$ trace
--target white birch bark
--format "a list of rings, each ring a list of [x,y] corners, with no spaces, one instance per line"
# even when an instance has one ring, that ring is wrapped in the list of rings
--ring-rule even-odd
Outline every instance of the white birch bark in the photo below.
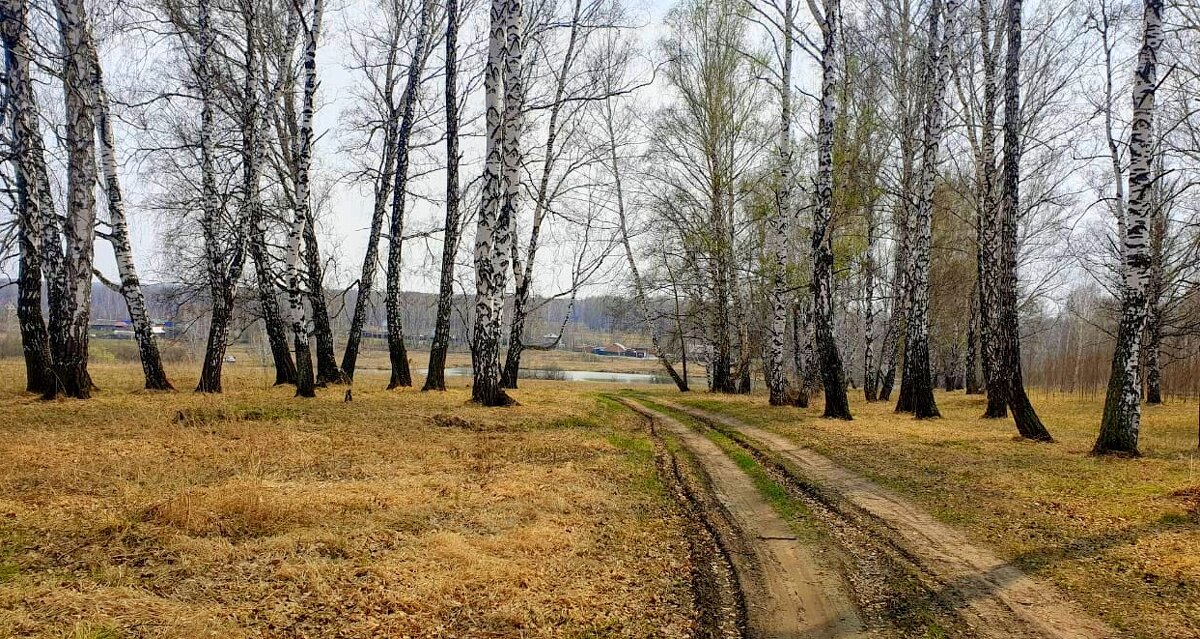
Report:
[[[255,267],[260,316],[264,324],[276,374],[275,385],[294,384],[296,380],[295,366],[288,343],[288,332],[276,293],[276,278],[270,264],[270,255],[267,243],[267,223],[263,204],[261,178],[266,155],[266,146],[263,137],[269,129],[268,114],[262,103],[262,96],[274,97],[266,85],[259,54],[260,23],[259,8],[256,0],[245,0],[241,7],[245,31],[245,75],[243,87],[244,104],[241,112],[243,179],[243,214],[249,233],[248,246],[251,260]]]
[[[534,208],[527,247],[523,264],[517,259],[515,237],[513,245],[514,253],[513,266],[515,290],[509,336],[509,345],[502,373],[502,385],[508,388],[517,388],[521,354],[524,349],[524,332],[528,304],[541,232],[550,203],[550,181],[559,152],[556,145],[560,127],[559,121],[565,92],[572,68],[578,56],[582,0],[575,0],[568,40],[562,62],[555,76],[554,95],[548,121],[548,130],[541,173],[534,199]]]
[[[201,105],[199,140],[201,183],[201,223],[212,310],[206,349],[197,392],[218,393],[222,392],[222,372],[225,354],[229,341],[235,293],[244,265],[246,234],[239,218],[227,232],[220,229],[221,204],[215,170],[215,101],[218,91],[215,82],[214,58],[215,34],[212,22],[211,0],[198,0],[196,34],[198,47],[194,69]]]
[[[6,94],[10,104],[9,121],[17,198],[18,239],[20,255],[19,264],[17,312],[26,366],[27,391],[43,394],[54,394],[57,389],[50,350],[49,337],[42,310],[43,236],[47,214],[53,212],[53,203],[43,178],[45,172],[44,145],[38,123],[39,113],[30,67],[28,8],[25,0],[0,0],[0,36],[3,40]]]
[[[64,393],[69,397],[89,398],[93,387],[87,368],[89,324],[95,229],[96,144],[95,139],[96,119],[95,80],[88,53],[88,44],[91,38],[83,0],[55,0],[63,49],[63,81],[66,123],[64,141],[68,155],[67,178],[67,213],[63,228],[66,251],[60,270],[54,276],[62,293],[61,299],[52,300],[50,330],[52,351],[56,373]]]
[[[107,92],[104,85],[101,65],[94,44],[89,39],[86,43],[92,67],[94,98],[97,105],[96,119],[101,171],[106,198],[110,229],[109,240],[113,248],[120,281],[119,291],[125,301],[138,345],[146,390],[173,390],[165,373],[134,260],[123,196],[119,177],[114,136]]]
[[[875,256],[877,233],[876,211],[874,203],[870,203],[865,207],[866,243],[863,261],[863,300],[864,310],[863,347],[864,357],[863,376],[864,398],[869,402],[875,401],[877,396],[877,383],[875,372],[874,328],[875,324]]]
[[[948,0],[942,17],[942,0],[934,0],[929,16],[929,57],[925,76],[930,84],[930,101],[925,115],[919,195],[914,223],[914,253],[911,263],[911,298],[906,327],[905,371],[897,410],[912,411],[917,418],[938,417],[939,413],[933,394],[929,350],[929,283],[932,234],[932,209],[940,147],[944,126],[944,115],[951,49],[959,0]]]
[[[980,319],[983,368],[988,400],[984,415],[987,418],[1004,418],[1007,414],[1008,399],[1007,380],[995,371],[1003,354],[996,310],[1000,296],[1001,266],[999,224],[1000,214],[996,183],[996,123],[998,87],[997,77],[999,42],[991,39],[991,30],[994,20],[991,0],[980,0],[979,18],[984,84],[979,151],[977,162],[979,189],[978,199],[979,215],[977,234],[979,254],[978,266]],[[997,28],[997,37],[1004,30]]]
[[[458,72],[458,41],[459,9],[458,0],[446,0],[445,61],[444,91],[446,126],[446,198],[438,301],[434,336],[431,346],[426,378],[423,390],[445,390],[444,372],[446,355],[449,344],[450,321],[453,302],[453,283],[455,268],[455,259],[459,243],[460,233],[459,135]]]
[[[813,295],[814,323],[817,352],[824,389],[824,418],[851,419],[846,392],[844,368],[834,333],[833,271],[834,259],[832,244],[834,228],[832,223],[833,205],[833,152],[837,97],[839,24],[841,7],[839,0],[826,0],[821,25],[823,44],[821,57],[822,71],[821,108],[817,139],[818,164],[812,240],[813,270],[811,287]]]
[[[430,0],[422,0],[419,22],[412,60],[408,68],[406,86],[402,97],[401,120],[396,137],[395,162],[395,181],[392,191],[393,200],[388,253],[386,291],[386,305],[389,353],[391,366],[391,372],[388,389],[411,386],[412,382],[405,344],[402,324],[403,318],[400,297],[401,293],[402,243],[405,219],[405,207],[409,174],[409,145],[415,117],[415,109],[422,75],[427,54],[431,15]]]
[[[472,396],[474,401],[491,407],[512,402],[500,386],[499,350],[501,331],[503,296],[511,266],[512,230],[510,215],[518,184],[509,184],[509,178],[516,178],[517,131],[512,129],[517,120],[516,115],[507,113],[508,104],[519,104],[514,94],[519,94],[522,27],[522,8],[520,0],[492,0],[491,6],[487,64],[485,69],[486,149],[482,204],[477,220],[475,247],[476,292],[475,319],[472,340],[473,383]]]
[[[1153,113],[1157,86],[1157,57],[1163,41],[1163,0],[1144,0],[1142,45],[1139,52],[1132,95],[1133,117],[1129,141],[1128,202],[1126,209],[1124,233],[1121,239],[1122,311],[1099,436],[1093,449],[1094,454],[1137,455],[1141,408],[1140,352],[1142,336],[1147,316],[1147,286],[1151,275],[1150,242],[1150,219],[1155,178]]]
[[[321,33],[324,5],[323,0],[314,0],[304,31],[302,107],[299,116],[295,155],[296,169],[295,200],[292,223],[288,233],[287,256],[287,274],[290,324],[292,328],[297,368],[297,397],[313,397],[315,382],[304,302],[305,287],[300,266],[302,242],[311,213],[310,170],[314,137],[313,128],[317,82],[316,56],[318,43]]]
[[[1019,434],[1026,439],[1049,442],[1054,440],[1039,418],[1024,388],[1019,332],[1017,255],[1018,249],[1018,219],[1020,211],[1020,169],[1022,150],[1020,134],[1021,125],[1020,76],[1022,52],[1022,0],[1009,0],[1006,7],[1007,39],[1005,86],[1002,200],[998,227],[1000,240],[1000,294],[997,315],[1000,332],[996,337],[1002,348],[1002,357],[993,367],[1007,387],[1007,402]]]
[[[770,319],[768,325],[765,372],[770,404],[776,406],[787,404],[787,378],[784,357],[784,347],[788,308],[787,291],[789,226],[795,213],[792,198],[792,70],[794,51],[794,33],[795,10],[792,0],[783,0],[782,61],[779,82],[780,103],[779,126],[777,143],[778,167],[775,215],[770,219],[766,244],[768,254]]]

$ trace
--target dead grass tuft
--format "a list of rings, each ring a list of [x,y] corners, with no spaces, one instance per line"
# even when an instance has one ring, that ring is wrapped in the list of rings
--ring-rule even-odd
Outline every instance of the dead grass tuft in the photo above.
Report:
[[[173,527],[188,535],[197,536],[220,536],[235,540],[272,535],[293,527],[311,522],[312,511],[293,501],[285,491],[266,488],[261,482],[233,481],[222,485],[186,490],[146,509],[144,515],[145,521]]]

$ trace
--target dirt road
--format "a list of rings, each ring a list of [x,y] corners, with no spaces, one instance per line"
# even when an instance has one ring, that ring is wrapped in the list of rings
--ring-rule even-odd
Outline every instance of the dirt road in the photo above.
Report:
[[[824,551],[818,544],[800,537],[759,491],[750,477],[709,438],[671,417],[657,413],[636,402],[628,401],[626,405],[652,419],[686,449],[703,470],[730,526],[718,526],[722,545],[727,548],[745,604],[748,635],[757,639],[847,639],[867,636],[842,578],[820,556]]]
[[[1083,613],[1052,586],[1037,582],[984,548],[971,544],[961,533],[942,523],[911,502],[783,436],[724,415],[656,398],[655,403],[685,414],[727,435],[765,464],[769,464],[796,483],[820,494],[831,510],[848,520],[860,520],[859,526],[876,526],[886,537],[878,540],[899,550],[941,603],[949,607],[958,619],[957,628],[946,630],[949,636],[973,636],[1007,638],[1099,639],[1116,636],[1112,629]],[[692,439],[708,440],[674,420],[673,431],[681,428],[693,433]],[[705,455],[703,461],[717,466],[720,462]],[[807,580],[801,572],[794,579]]]

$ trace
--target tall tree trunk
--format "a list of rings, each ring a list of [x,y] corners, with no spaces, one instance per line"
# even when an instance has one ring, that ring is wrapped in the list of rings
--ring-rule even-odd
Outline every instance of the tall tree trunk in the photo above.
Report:
[[[893,217],[899,239],[893,250],[893,266],[889,321],[885,339],[886,359],[880,374],[879,400],[890,401],[895,384],[898,368],[902,367],[906,348],[906,322],[912,302],[911,275],[913,256],[913,210],[917,197],[915,193],[916,119],[913,104],[905,104],[900,124],[901,131],[899,143],[901,158],[901,200],[893,209]],[[910,87],[906,87],[906,92],[897,95],[897,101],[917,102]],[[905,392],[903,378],[899,400],[908,403],[911,394]],[[902,29],[908,30],[907,11],[902,16]],[[905,406],[906,411],[912,408]]]
[[[20,256],[19,264],[17,312],[26,367],[26,391],[42,394],[54,394],[58,391],[50,351],[49,338],[42,310],[42,240],[47,217],[55,214],[50,192],[42,177],[45,173],[43,143],[38,122],[39,112],[30,71],[28,8],[24,0],[0,0],[0,36],[3,40],[6,92],[11,103],[10,124],[12,151],[15,168],[18,232]]]
[[[247,246],[256,274],[259,312],[265,328],[276,374],[275,385],[296,383],[296,370],[288,343],[287,330],[279,305],[267,242],[267,231],[261,189],[261,177],[266,147],[261,137],[267,129],[267,115],[260,102],[262,75],[258,54],[259,23],[257,6],[253,0],[248,0],[242,4],[246,40],[245,61],[244,103],[242,113],[242,159],[245,218],[249,233]]]
[[[728,182],[733,180],[733,167],[724,152],[724,142],[720,141],[705,149],[705,160],[710,168],[708,178],[708,228],[705,232],[709,246],[707,269],[711,281],[712,303],[709,309],[709,336],[712,347],[709,360],[710,392],[737,393],[737,385],[733,370],[733,346],[732,333],[734,329],[730,308],[733,289],[736,284],[734,276],[731,222],[733,218],[732,203],[728,196]]]
[[[403,318],[400,300],[400,282],[402,263],[402,238],[404,230],[405,208],[409,161],[409,144],[415,116],[415,108],[426,55],[430,16],[429,0],[422,0],[420,22],[416,36],[413,57],[408,69],[407,82],[402,99],[402,116],[396,139],[396,170],[392,204],[387,271],[386,300],[388,342],[391,372],[388,389],[412,386],[412,381],[403,331]]]
[[[1022,0],[1007,0],[1007,50],[1006,54],[1003,195],[1000,226],[1001,244],[1001,292],[998,316],[1003,357],[996,367],[1008,383],[1008,403],[1018,431],[1023,438],[1039,441],[1052,441],[1052,437],[1036,413],[1025,391],[1022,371],[1018,309],[1017,230],[1020,202],[1019,192],[1021,151],[1020,72],[1022,49]]]
[[[94,190],[97,182],[95,133],[97,94],[90,56],[91,38],[86,9],[81,0],[55,0],[64,53],[63,78],[66,123],[64,141],[67,151],[67,212],[63,230],[66,248],[65,258],[54,277],[59,283],[53,290],[62,291],[61,296],[51,298],[49,333],[53,365],[61,390],[66,396],[84,399],[89,398],[94,388],[88,369],[88,340],[96,215]],[[49,398],[56,394],[57,387],[46,393]]]
[[[313,318],[313,337],[315,342],[316,370],[316,383],[320,385],[348,383],[349,379],[337,363],[333,333],[324,286],[324,267],[321,260],[312,207],[310,202],[304,230],[304,250],[305,272],[307,276],[307,286]]]
[[[911,228],[908,205],[905,201],[894,208],[893,215],[899,239],[894,248],[890,292],[890,310],[884,338],[884,358],[878,375],[879,379],[878,400],[883,401],[890,401],[898,366],[901,362],[904,327],[903,320],[907,312],[909,298],[906,281],[908,256],[911,252]]]
[[[969,304],[969,314],[966,339],[966,355],[964,381],[966,395],[982,394],[978,376],[979,333],[980,317],[979,290],[979,281],[976,277],[973,287]]]
[[[370,228],[360,276],[357,287],[354,309],[343,354],[342,369],[349,379],[353,381],[368,311],[371,305],[379,254],[379,245],[395,178],[396,144],[399,119],[394,97],[398,69],[396,59],[399,54],[400,42],[403,35],[399,28],[400,20],[396,17],[396,31],[390,35],[388,55],[385,67],[381,101],[387,105],[379,163],[379,171],[374,180],[373,197],[374,201]],[[410,65],[417,63],[414,57],[409,60]]]
[[[297,397],[315,397],[315,381],[304,303],[304,283],[301,276],[301,247],[311,219],[310,168],[313,140],[313,123],[317,80],[316,61],[317,44],[321,33],[323,13],[323,0],[314,0],[311,15],[305,29],[303,60],[304,80],[301,111],[298,126],[296,162],[295,207],[288,237],[287,274],[290,313],[297,369]],[[323,295],[323,289],[308,292],[310,300]],[[310,287],[314,284],[311,272],[308,283]]]
[[[508,168],[517,164],[517,114],[509,113],[508,105],[519,100],[520,69],[523,52],[523,20],[521,0],[491,0],[488,56],[484,77],[487,139],[482,205],[477,220],[475,251],[476,289],[475,319],[472,337],[473,401],[488,406],[510,405],[512,401],[500,384],[499,353],[504,292],[510,265],[513,227],[509,217],[507,178],[516,174]]]
[[[295,188],[296,206],[304,216],[302,257],[305,267],[308,297],[312,315],[312,336],[315,343],[315,384],[320,385],[345,383],[349,380],[338,364],[324,284],[324,272],[315,225],[315,217],[311,194],[311,160],[314,142],[313,119],[315,115],[315,93],[317,86],[316,51],[322,34],[323,0],[314,0],[311,24],[307,25],[303,62],[304,68],[304,84],[302,96],[302,108],[298,130],[298,147],[295,157],[296,184]]]
[[[784,358],[784,348],[788,309],[787,291],[788,259],[788,244],[791,222],[794,212],[791,190],[792,174],[792,69],[794,50],[794,31],[795,11],[792,0],[784,0],[782,22],[782,38],[783,52],[779,82],[780,106],[777,151],[778,170],[776,190],[776,210],[768,224],[766,242],[769,287],[768,296],[770,314],[764,370],[770,405],[780,406],[788,404],[788,386]]]
[[[137,343],[144,376],[145,388],[151,390],[174,390],[165,372],[135,265],[122,192],[117,170],[116,151],[108,100],[98,55],[93,44],[89,40],[88,44],[97,104],[96,117],[98,138],[100,143],[100,165],[102,169],[111,234],[109,238],[114,251],[120,282],[119,291],[125,300]]]
[[[218,229],[220,206],[214,164],[214,95],[216,91],[210,59],[215,37],[212,29],[210,0],[199,0],[197,28],[198,50],[195,66],[196,83],[201,99],[200,145],[202,231],[212,309],[204,360],[196,392],[211,393],[222,393],[222,372],[233,313],[234,298],[244,261],[244,235],[241,229],[237,230],[227,263]]]
[[[715,183],[710,198],[710,232],[712,236],[712,251],[709,270],[712,283],[713,298],[711,307],[710,334],[713,349],[710,359],[711,392],[732,393],[737,391],[732,369],[732,342],[731,338],[732,324],[730,317],[731,271],[731,252],[727,246],[726,216],[724,212],[724,186]]]
[[[1150,273],[1148,285],[1147,316],[1144,338],[1144,351],[1146,359],[1146,404],[1157,405],[1162,403],[1162,379],[1161,356],[1162,320],[1163,315],[1165,243],[1167,228],[1167,221],[1164,198],[1159,197],[1162,189],[1161,182],[1156,182],[1153,190],[1152,205],[1149,213],[1150,241]],[[1161,172],[1161,164],[1156,162],[1156,172]],[[1161,162],[1161,151],[1156,157]]]
[[[864,274],[864,331],[863,335],[864,349],[863,384],[865,401],[872,402],[877,401],[878,382],[876,376],[874,355],[875,302],[874,298],[875,280],[875,262],[874,258],[877,230],[875,204],[870,204],[865,208],[867,232],[865,254],[863,266]]]
[[[1130,159],[1128,185],[1129,198],[1122,240],[1122,311],[1099,435],[1092,452],[1096,454],[1138,455],[1141,392],[1139,374],[1139,353],[1147,312],[1146,288],[1150,274],[1149,226],[1155,177],[1153,167],[1153,112],[1157,82],[1157,56],[1163,40],[1163,0],[1144,0],[1143,41],[1139,53],[1133,91],[1133,117],[1129,141]]]
[[[990,38],[993,19],[991,0],[980,0],[980,26],[984,81],[983,110],[980,141],[978,209],[980,213],[977,234],[979,256],[977,270],[979,285],[980,333],[983,371],[988,401],[983,417],[995,419],[1007,417],[1008,385],[1006,378],[994,371],[1003,354],[996,310],[999,302],[1001,278],[999,224],[999,201],[995,184],[996,166],[995,142],[996,136],[998,45]]]
[[[822,72],[821,111],[817,136],[817,178],[812,241],[813,264],[812,283],[816,338],[824,390],[824,418],[851,419],[842,361],[834,334],[833,275],[834,256],[832,247],[833,225],[833,154],[838,64],[836,60],[840,11],[840,0],[825,0],[822,24],[823,46],[821,54]]]
[[[751,364],[753,357],[752,341],[750,337],[750,315],[743,294],[743,289],[738,269],[731,259],[729,272],[731,284],[730,298],[734,314],[733,318],[736,328],[737,345],[736,392],[740,394],[750,394],[752,385],[751,374]],[[733,181],[731,179],[726,187],[727,213],[726,229],[728,233],[729,256],[734,257],[736,246],[736,200]],[[729,162],[731,168],[733,164],[732,157]]]
[[[931,95],[924,119],[922,156],[921,189],[916,209],[914,259],[912,263],[912,300],[907,324],[904,375],[901,397],[896,410],[910,408],[916,418],[931,418],[940,416],[933,394],[930,366],[928,321],[930,259],[932,228],[932,212],[939,151],[944,125],[945,98],[958,0],[947,0],[943,21],[941,0],[933,0],[929,17],[929,50],[925,77],[929,80]]]
[[[523,53],[525,30],[525,23],[523,18],[509,27],[521,30],[515,35],[510,35],[510,46],[514,36],[520,44],[521,54],[506,60],[504,84],[505,106],[505,128],[502,140],[503,160],[502,164],[504,193],[501,205],[501,219],[509,225],[509,240],[506,244],[511,252],[511,268],[514,275],[514,283],[517,287],[528,286],[528,281],[517,274],[521,272],[518,253],[516,225],[518,199],[521,195],[520,178],[522,167],[522,156],[520,148],[520,136],[524,126],[525,84]],[[523,346],[524,316],[518,324],[520,329],[516,335],[518,359]],[[516,388],[515,376],[520,365],[518,360],[512,367],[513,379],[510,388]],[[501,366],[501,387],[505,386],[504,375],[508,366]],[[512,334],[508,345],[512,351]],[[536,242],[530,246],[536,248]],[[528,287],[524,294],[528,296]],[[514,319],[516,314],[514,302]]]
[[[445,65],[445,106],[446,128],[446,206],[438,300],[434,332],[426,378],[423,390],[445,390],[444,370],[450,335],[450,324],[453,301],[454,266],[458,247],[460,226],[459,195],[459,163],[457,67],[458,0],[446,0]]]
[[[517,388],[521,357],[525,348],[524,335],[535,262],[541,232],[550,203],[550,181],[559,150],[556,147],[561,109],[566,87],[574,63],[578,57],[577,44],[579,36],[582,0],[575,0],[568,40],[561,67],[556,75],[554,94],[549,116],[545,152],[539,184],[535,194],[534,209],[529,240],[523,266],[515,253],[516,245],[514,241],[514,266],[515,292],[509,332],[509,342],[500,382],[504,388],[513,389]]]
[[[391,197],[395,166],[396,127],[394,115],[386,123],[382,146],[380,172],[375,182],[373,211],[366,249],[358,282],[354,308],[342,361],[342,370],[352,382],[354,377],[364,329],[373,291],[379,256],[379,242]]]

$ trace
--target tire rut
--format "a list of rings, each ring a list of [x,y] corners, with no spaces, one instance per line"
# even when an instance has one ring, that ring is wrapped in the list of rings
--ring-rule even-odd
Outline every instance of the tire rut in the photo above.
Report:
[[[657,473],[671,495],[684,523],[684,533],[688,546],[690,573],[696,618],[695,636],[699,639],[740,639],[746,636],[746,615],[745,602],[734,572],[730,550],[722,544],[717,522],[712,522],[704,514],[713,510],[707,478],[689,459],[680,459],[665,446],[661,435],[651,419],[649,428],[654,449],[654,456]],[[624,400],[618,399],[623,404],[630,406]]]

